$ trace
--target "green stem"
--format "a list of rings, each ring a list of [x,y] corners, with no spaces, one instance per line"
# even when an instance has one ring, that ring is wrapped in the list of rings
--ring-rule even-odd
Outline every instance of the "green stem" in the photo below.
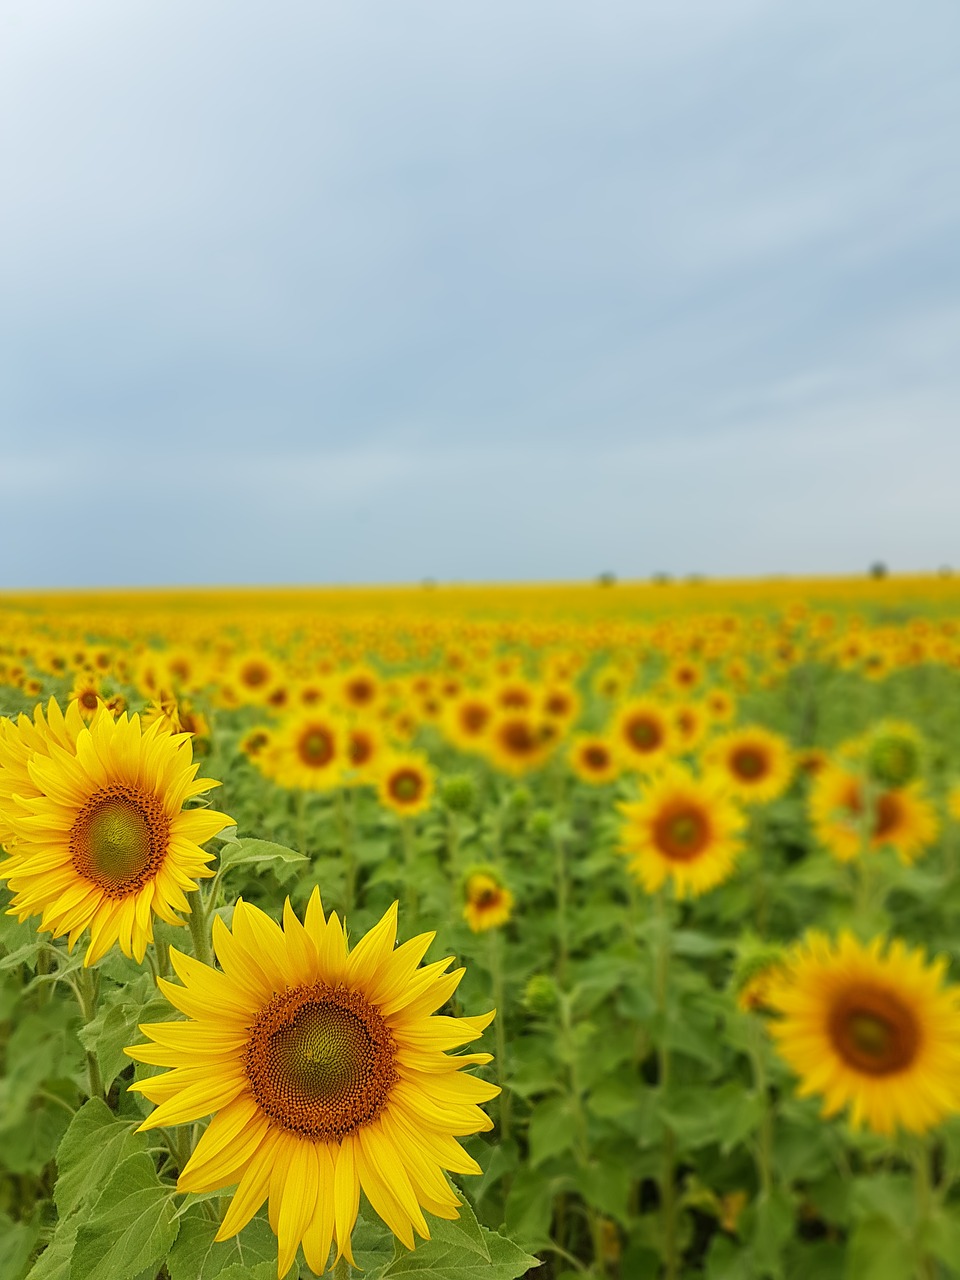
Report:
[[[99,984],[98,976],[90,969],[85,966],[79,970],[79,985],[75,988],[84,1021],[87,1025],[95,1019]],[[90,1096],[103,1098],[104,1094],[103,1082],[95,1052],[86,1052],[86,1059]]]
[[[554,840],[556,857],[555,866],[557,905],[557,936],[559,952],[557,964],[557,978],[562,989],[565,985],[569,947],[567,910],[568,900],[568,884],[566,850],[562,838],[558,837]]]
[[[502,942],[499,928],[489,930],[489,962],[493,985],[494,1004],[497,1011],[494,1021],[497,1083],[501,1089],[499,1099],[501,1142],[507,1142],[510,1137],[510,1095],[504,1084],[506,1069],[506,1050],[503,967],[502,962]]]
[[[212,950],[208,927],[206,905],[199,889],[194,895],[192,903],[192,910],[188,917],[188,922],[192,939],[194,955],[197,960],[207,965],[212,965]]]
[[[751,1015],[750,1046],[749,1054],[752,1066],[755,1090],[761,1102],[761,1118],[755,1156],[758,1178],[762,1196],[769,1198],[773,1183],[773,1119],[768,1092],[764,1052],[765,1048],[763,1031],[758,1019]]]
[[[411,931],[415,928],[419,909],[419,899],[416,882],[416,848],[414,822],[413,818],[401,818],[401,825],[406,879],[408,919],[408,927]]]
[[[307,791],[301,788],[297,790],[295,806],[296,810],[296,838],[299,852],[307,856]]]
[[[569,1099],[576,1137],[576,1157],[579,1166],[584,1175],[588,1174],[591,1162],[590,1157],[589,1132],[584,1104],[584,1093],[580,1081],[577,1050],[573,1029],[572,1000],[561,992],[560,1007],[565,1054],[569,1063]],[[602,1269],[602,1229],[600,1216],[594,1206],[587,1201],[585,1205],[593,1250],[593,1265]]]
[[[916,1246],[916,1280],[935,1280],[937,1269],[934,1258],[926,1251],[923,1241],[924,1230],[931,1218],[933,1207],[933,1193],[930,1166],[930,1153],[926,1144],[922,1138],[916,1141],[913,1153],[913,1160],[915,1172],[916,1222],[917,1237]]]
[[[353,834],[351,817],[347,807],[344,788],[338,788],[335,797],[335,803],[341,855],[344,863],[345,879],[345,896],[343,912],[345,919],[351,914],[354,906],[356,887],[356,869],[353,848]]]
[[[659,1085],[661,1098],[666,1099],[669,1086],[671,1065],[668,1043],[668,1001],[671,942],[669,891],[665,888],[658,894],[659,940],[656,971],[657,1002],[660,1019],[660,1033],[658,1047]],[[678,1258],[676,1232],[676,1189],[675,1184],[676,1138],[672,1129],[665,1124],[664,1131],[660,1187],[661,1203],[663,1256],[665,1280],[676,1280],[678,1273]]]

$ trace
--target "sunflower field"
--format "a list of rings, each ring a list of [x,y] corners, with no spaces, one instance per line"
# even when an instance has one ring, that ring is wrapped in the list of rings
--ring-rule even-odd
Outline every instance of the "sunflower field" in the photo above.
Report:
[[[614,583],[543,587],[141,592],[5,596],[0,613],[0,1272],[3,1280],[268,1280],[322,1275],[419,1280],[809,1280],[929,1280],[960,1275],[960,658],[960,581],[945,577],[747,583]]]

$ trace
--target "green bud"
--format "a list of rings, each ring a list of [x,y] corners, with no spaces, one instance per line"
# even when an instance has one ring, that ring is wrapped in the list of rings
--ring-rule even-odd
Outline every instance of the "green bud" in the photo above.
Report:
[[[535,974],[527,982],[523,996],[523,1002],[526,1009],[536,1017],[546,1018],[555,1012],[559,1005],[559,992],[556,982],[549,974]]]
[[[444,779],[441,784],[440,795],[443,805],[450,811],[456,813],[466,813],[475,808],[478,798],[478,790],[476,782],[473,776],[469,774],[457,774]]]
[[[915,779],[920,769],[920,751],[918,742],[908,735],[890,732],[880,734],[870,743],[866,758],[867,771],[872,780],[884,787],[893,788],[905,786]]]
[[[546,810],[538,809],[531,815],[529,826],[531,833],[538,837],[546,837],[550,833],[554,820],[552,813]]]

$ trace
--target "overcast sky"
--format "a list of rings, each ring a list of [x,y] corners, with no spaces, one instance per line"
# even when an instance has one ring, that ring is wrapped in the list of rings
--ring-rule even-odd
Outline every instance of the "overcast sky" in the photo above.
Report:
[[[585,578],[597,574],[858,572],[877,558],[902,571],[960,563],[960,10],[955,1],[784,0],[272,0],[0,0],[0,586]]]

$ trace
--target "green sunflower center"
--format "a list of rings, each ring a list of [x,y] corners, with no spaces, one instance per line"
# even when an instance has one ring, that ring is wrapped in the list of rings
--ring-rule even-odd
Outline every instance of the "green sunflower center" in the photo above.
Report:
[[[912,1063],[920,1047],[920,1033],[914,1013],[892,992],[882,988],[864,987],[844,992],[832,1011],[829,1021],[829,1033],[837,1053],[850,1068],[869,1075],[886,1075],[904,1070]]]
[[[381,1014],[359,994],[319,983],[292,988],[275,997],[260,1013],[250,1035],[245,1056],[246,1071],[255,1099],[268,1118],[287,1130],[318,1141],[338,1141],[378,1116],[396,1079],[394,1042]]]
[[[114,785],[96,792],[79,813],[70,834],[70,845],[73,863],[78,874],[98,885],[109,897],[120,898],[137,891],[157,872],[166,853],[170,834],[169,821],[161,803],[156,796],[132,787]]]
[[[421,776],[412,770],[405,770],[398,773],[390,780],[390,792],[396,800],[402,803],[411,803],[416,801],[421,795],[423,784]]]
[[[891,735],[880,738],[874,743],[868,756],[868,767],[873,778],[884,786],[893,787],[903,786],[909,782],[917,775],[919,768],[919,756],[915,742],[905,737],[899,737]]]
[[[320,727],[311,727],[302,734],[298,743],[298,752],[303,763],[311,767],[322,767],[330,762],[334,754],[333,743],[329,734]]]
[[[764,754],[755,748],[751,747],[743,747],[734,752],[731,761],[732,772],[742,780],[753,781],[762,777],[766,771],[766,762]]]

